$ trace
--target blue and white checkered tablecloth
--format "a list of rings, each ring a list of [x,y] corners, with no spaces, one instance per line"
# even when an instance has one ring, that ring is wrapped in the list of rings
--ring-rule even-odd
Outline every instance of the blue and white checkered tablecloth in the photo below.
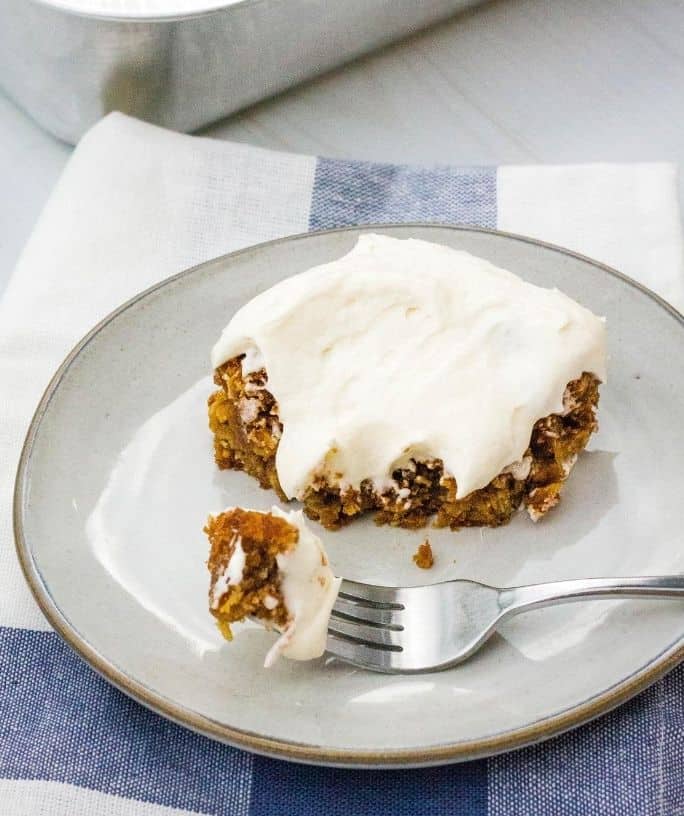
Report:
[[[664,164],[422,169],[280,154],[249,147],[172,134],[114,114],[95,127],[78,147],[40,220],[0,305],[0,646],[0,815],[5,816],[166,816],[195,813],[229,816],[331,816],[452,814],[462,816],[673,816],[684,813],[684,666],[676,670],[629,703],[589,725],[538,746],[493,758],[431,769],[394,771],[359,771],[309,767],[255,756],[208,740],[167,721],[130,700],[94,673],[47,626],[26,590],[14,557],[10,521],[10,498],[14,468],[28,419],[51,373],[75,341],[104,314],[137,291],[182,268],[242,246],[286,234],[365,222],[430,221],[488,226],[533,235],[600,259],[639,279],[679,305],[683,303],[682,247],[674,168]]]

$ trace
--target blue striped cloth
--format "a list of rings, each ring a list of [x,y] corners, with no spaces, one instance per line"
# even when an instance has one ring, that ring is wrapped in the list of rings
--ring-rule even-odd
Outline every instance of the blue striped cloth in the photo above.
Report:
[[[684,812],[684,715],[684,667],[680,667],[634,700],[593,723],[535,747],[484,760],[429,769],[373,771],[310,767],[248,754],[197,735],[166,720],[135,703],[94,673],[55,634],[3,629],[0,634],[1,776],[21,780],[53,780],[143,801],[215,816],[351,816],[428,816],[553,816],[609,816],[675,816]]]
[[[673,816],[684,813],[684,667],[680,667],[632,701],[591,724],[538,746],[488,759],[430,769],[391,771],[345,770],[298,765],[248,754],[189,732],[138,705],[95,674],[42,621],[24,596],[15,567],[8,565],[0,611],[0,814],[87,814],[160,816],[187,812],[228,816],[332,816],[454,814],[461,816],[598,816]],[[271,154],[242,146],[209,146],[208,141],[170,135],[188,146],[189,166],[226,192],[227,200],[238,190],[234,208],[203,194],[203,216],[197,228],[205,236],[215,230],[208,212],[242,243],[289,232],[369,222],[434,221],[514,229],[530,217],[523,203],[516,213],[509,185],[518,183],[521,202],[530,196],[530,168],[521,168],[518,181],[494,169],[450,168],[424,169]],[[75,155],[16,272],[17,284],[7,294],[0,317],[36,308],[33,293],[21,285],[43,253],[51,257],[57,279],[79,265],[59,238],[77,185],[71,183],[83,169],[93,188],[78,180],[78,194],[101,222],[102,208],[117,218],[116,194],[126,201],[126,185],[101,202],[102,180],[97,174],[107,159],[122,167],[117,145],[131,137],[125,158],[130,162],[133,146],[160,136],[158,130],[116,116],[99,125]],[[147,151],[143,157],[151,212],[169,165]],[[8,363],[21,327],[8,323],[0,345],[0,375],[18,376]],[[179,267],[235,246],[219,244],[176,251]],[[116,289],[108,301],[98,302],[83,320],[93,321],[127,293]],[[576,204],[572,190],[565,201],[560,191],[561,221],[573,221]],[[130,284],[131,292],[152,282],[143,278],[144,258]],[[597,247],[607,261],[618,242],[614,236]],[[278,189],[259,190],[264,164]],[[55,342],[57,360],[72,340],[66,333]],[[199,198],[195,189],[180,205],[188,214]],[[54,359],[37,374],[39,391]],[[9,552],[8,526],[3,525],[3,552]],[[581,218],[565,229],[582,233]],[[175,270],[167,266],[149,273],[158,276]],[[134,236],[137,212],[126,227]],[[591,239],[574,249],[592,250]],[[74,333],[82,328],[73,312]],[[282,184],[298,193],[283,195]],[[582,177],[602,174],[587,169]]]

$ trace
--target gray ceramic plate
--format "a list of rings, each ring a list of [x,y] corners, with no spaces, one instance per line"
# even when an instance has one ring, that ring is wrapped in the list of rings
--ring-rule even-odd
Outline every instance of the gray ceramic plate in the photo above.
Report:
[[[470,759],[538,741],[595,717],[644,688],[684,656],[684,611],[680,602],[593,602],[531,612],[510,622],[480,654],[460,667],[440,673],[401,677],[370,674],[326,658],[308,664],[283,661],[268,672],[260,666],[273,636],[246,624],[231,645],[221,641],[206,610],[206,544],[201,529],[208,513],[235,504],[267,509],[275,499],[244,475],[214,469],[204,403],[211,388],[207,353],[224,325],[240,305],[281,278],[340,256],[354,245],[358,228],[283,239],[223,257],[167,280],[121,307],[81,342],[59,370],[41,402],[27,438],[17,482],[15,514],[18,551],[28,580],[47,618],[74,649],[117,686],[160,713],[208,735],[256,751],[302,761],[359,766],[406,766]],[[398,237],[416,236],[471,251],[545,286],[557,286],[609,320],[610,376],[601,398],[601,431],[577,465],[559,510],[537,527],[521,515],[505,529],[430,533],[438,564],[429,574],[420,571],[410,562],[421,533],[376,528],[369,522],[323,536],[337,573],[357,580],[416,583],[460,576],[507,586],[569,577],[679,573],[683,566],[681,480],[684,383],[680,352],[684,338],[682,317],[630,281],[586,259],[524,239],[485,231],[409,225],[379,228]]]

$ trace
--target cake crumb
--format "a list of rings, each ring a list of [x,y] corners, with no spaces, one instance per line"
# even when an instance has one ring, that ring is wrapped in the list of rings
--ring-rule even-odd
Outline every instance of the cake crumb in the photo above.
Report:
[[[425,539],[413,556],[413,560],[418,567],[422,569],[430,569],[434,563],[434,557],[431,546],[428,539]]]

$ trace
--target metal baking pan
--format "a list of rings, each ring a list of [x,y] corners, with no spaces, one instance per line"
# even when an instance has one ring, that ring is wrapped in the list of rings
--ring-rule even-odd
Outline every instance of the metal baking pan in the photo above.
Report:
[[[0,86],[43,127],[67,142],[75,142],[85,130],[107,112],[119,110],[176,130],[192,131],[288,87],[474,4],[476,0],[232,0],[0,0]]]

